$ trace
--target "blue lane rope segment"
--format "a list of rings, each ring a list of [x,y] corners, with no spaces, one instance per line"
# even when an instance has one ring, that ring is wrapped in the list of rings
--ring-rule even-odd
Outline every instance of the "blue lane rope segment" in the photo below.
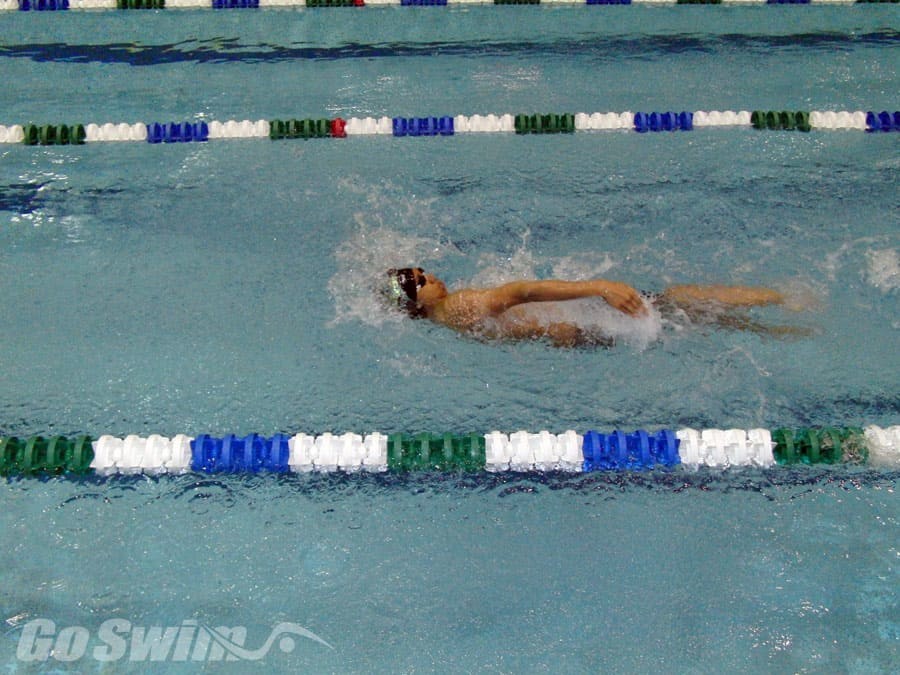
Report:
[[[289,471],[289,445],[287,436],[278,434],[270,438],[265,438],[254,434],[239,438],[231,434],[221,439],[202,435],[191,441],[191,469],[196,472],[217,473],[257,473],[263,470],[273,472],[283,473]]]
[[[252,9],[259,9],[259,0],[213,0],[211,5],[213,9],[243,9],[247,8]]]
[[[634,118],[634,127],[637,132],[642,133],[649,131],[653,132],[682,130],[687,131],[693,129],[693,113],[685,111],[680,113],[672,112],[653,112],[649,113],[639,112],[635,113]]]
[[[448,116],[439,117],[406,118],[398,117],[392,118],[392,132],[395,137],[410,136],[434,136],[439,135],[448,136],[454,134],[453,118]]]
[[[17,9],[21,11],[57,11],[69,9],[69,0],[18,0]],[[215,10],[228,9],[260,9],[259,0],[210,0],[207,7]],[[165,0],[117,0],[116,9],[165,9]],[[305,6],[309,8],[322,7],[360,7],[365,6],[364,0],[306,0]],[[764,5],[793,5],[832,4],[824,0],[765,0]],[[417,6],[448,6],[448,0],[399,0],[399,5],[404,7]],[[583,0],[578,3],[590,6],[607,5],[631,5],[633,0]],[[838,4],[897,4],[900,0],[844,0],[839,0]],[[541,0],[493,0],[494,5],[532,5],[541,4]],[[723,5],[723,0],[671,0],[676,4]],[[728,4],[741,4],[739,0],[733,0]],[[76,9],[89,9],[80,6]]]
[[[19,0],[18,7],[19,11],[63,11],[69,9],[69,0]]]
[[[870,111],[866,113],[867,131],[881,131],[885,132],[894,131],[900,131],[900,111],[896,111],[892,113],[888,111],[883,111],[879,113]]]
[[[166,124],[156,123],[147,124],[147,142],[153,144],[162,142],[166,143],[187,142],[206,142],[209,137],[209,129],[206,122],[187,123],[179,123],[171,122]]]
[[[678,452],[679,441],[672,430],[662,430],[652,435],[643,430],[638,430],[633,433],[625,433],[617,430],[611,434],[604,434],[594,431],[589,431],[584,435],[582,448],[584,460],[583,468],[585,472],[614,469],[628,469],[635,470],[651,468],[658,465],[675,466],[681,462]]]

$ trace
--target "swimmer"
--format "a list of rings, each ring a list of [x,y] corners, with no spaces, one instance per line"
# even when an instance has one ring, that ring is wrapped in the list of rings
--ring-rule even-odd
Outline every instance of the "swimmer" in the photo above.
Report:
[[[576,324],[568,322],[543,322],[528,313],[530,303],[558,302],[598,296],[616,310],[635,318],[648,315],[647,302],[664,312],[680,309],[692,320],[777,336],[808,334],[804,329],[787,326],[765,326],[744,316],[729,314],[728,310],[770,305],[785,305],[786,299],[779,291],[761,287],[709,285],[675,285],[658,294],[643,293],[624,283],[601,279],[582,281],[547,280],[537,281],[515,281],[491,288],[479,289],[468,288],[450,292],[440,279],[418,267],[388,270],[390,299],[413,318],[426,318],[462,333],[489,339],[521,340],[526,339],[547,339],[557,347],[594,346],[612,346],[612,340],[607,336],[591,334]]]

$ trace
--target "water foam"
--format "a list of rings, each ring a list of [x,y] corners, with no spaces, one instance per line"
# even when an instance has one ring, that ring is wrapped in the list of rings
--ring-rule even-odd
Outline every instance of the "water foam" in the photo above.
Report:
[[[881,250],[869,250],[866,255],[868,263],[867,276],[869,283],[884,293],[893,291],[900,287],[900,259],[896,250],[892,249],[885,249]]]
[[[382,294],[386,283],[386,269],[414,265],[426,265],[445,256],[447,252],[455,250],[451,243],[441,243],[439,234],[440,220],[430,211],[434,200],[418,198],[414,195],[402,199],[395,196],[401,192],[391,185],[361,187],[356,181],[348,180],[340,188],[352,191],[365,191],[367,209],[354,214],[355,228],[349,238],[339,245],[334,254],[335,271],[327,285],[334,302],[335,316],[331,324],[354,321],[377,327],[387,323],[406,324],[403,313],[392,311]]]
[[[333,324],[356,321],[377,328],[389,323],[398,328],[412,325],[401,312],[392,311],[381,292],[385,284],[385,269],[398,266],[421,265],[443,277],[441,268],[432,264],[450,258],[459,258],[465,256],[442,232],[442,224],[431,212],[432,200],[420,200],[414,195],[401,199],[392,194],[390,189],[370,188],[367,198],[372,208],[355,214],[355,231],[335,251],[335,273],[327,284],[335,305]],[[609,274],[619,265],[608,253],[586,252],[556,257],[537,254],[530,246],[530,232],[526,229],[514,251],[503,253],[488,251],[479,255],[474,274],[468,279],[446,280],[451,291],[469,287],[490,287],[518,280],[549,278],[576,280],[617,277]],[[635,318],[614,309],[599,297],[557,303],[534,303],[528,306],[528,313],[543,323],[558,322],[573,323],[591,335],[613,338],[617,343],[643,349],[660,338],[665,322],[656,308],[649,304],[647,315]]]
[[[491,252],[482,254],[478,262],[478,270],[471,280],[460,286],[488,287],[519,280],[550,278],[578,281],[607,277],[619,264],[607,253],[586,252],[558,257],[536,255],[529,246],[530,232],[526,230],[522,235],[518,247],[506,256]],[[591,335],[610,337],[618,343],[642,349],[659,339],[664,321],[655,307],[648,305],[648,315],[641,317],[631,317],[611,307],[599,297],[556,303],[534,303],[528,306],[528,314],[536,318],[542,323],[560,322],[573,323]]]

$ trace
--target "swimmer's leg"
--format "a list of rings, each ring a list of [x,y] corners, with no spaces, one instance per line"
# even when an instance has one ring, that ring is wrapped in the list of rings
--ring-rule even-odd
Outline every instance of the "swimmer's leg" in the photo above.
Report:
[[[723,314],[716,317],[714,323],[719,327],[750,332],[765,337],[780,338],[785,339],[807,337],[813,335],[815,331],[807,327],[783,325],[768,325],[737,314]]]
[[[704,304],[714,303],[722,307],[748,307],[778,304],[784,304],[785,298],[783,294],[772,289],[761,287],[731,286],[719,285],[676,285],[665,290],[660,298],[664,301],[685,309],[691,309]]]
[[[714,285],[707,286],[695,285],[679,285],[667,289],[660,297],[658,303],[662,308],[673,307],[682,310],[691,320],[730,329],[747,331],[764,336],[782,338],[810,336],[814,331],[808,328],[793,326],[776,325],[772,326],[761,323],[742,314],[736,310],[769,305],[784,305],[787,299],[781,292],[763,287],[730,286]]]

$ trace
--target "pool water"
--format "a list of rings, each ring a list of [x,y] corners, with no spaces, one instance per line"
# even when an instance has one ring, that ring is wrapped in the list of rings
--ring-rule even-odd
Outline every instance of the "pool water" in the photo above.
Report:
[[[475,134],[433,138],[360,137],[303,141],[241,140],[172,145],[108,143],[71,147],[0,146],[0,435],[476,431],[898,424],[898,159],[896,135],[845,131],[775,132],[722,128],[653,135],[618,131],[546,136]],[[94,659],[27,664],[15,656],[24,624],[38,617],[96,632],[104,620],[121,616],[140,626],[178,626],[184,621],[248,628],[247,645],[260,645],[277,622],[294,621],[327,641],[299,640],[291,654],[274,648],[260,661],[204,665],[209,668],[297,672],[646,672],[890,672],[899,648],[896,472],[778,468],[762,472],[505,476],[154,478],[10,480],[1,492],[3,660],[12,670],[101,668]],[[12,14],[1,16],[2,124],[673,110],[895,110],[898,87],[896,7],[509,7],[308,11]],[[542,343],[489,344],[387,312],[375,290],[386,266],[420,263],[454,288],[529,277],[612,278],[654,291],[674,283],[767,284],[784,290],[809,310],[754,310],[757,320],[806,328],[811,335],[789,341],[662,320],[626,321],[594,301],[559,310],[581,322],[617,332],[614,350],[555,350]],[[198,663],[119,662],[108,672],[197,669]]]

